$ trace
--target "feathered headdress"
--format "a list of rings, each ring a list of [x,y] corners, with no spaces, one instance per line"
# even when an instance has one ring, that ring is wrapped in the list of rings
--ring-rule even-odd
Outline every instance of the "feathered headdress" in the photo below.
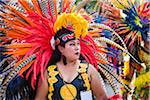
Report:
[[[12,65],[13,67],[14,65],[15,72],[13,71],[9,73],[11,77],[5,80],[4,84],[12,78],[14,74],[18,72],[21,76],[25,71],[27,80],[30,75],[31,77],[31,81],[33,89],[36,83],[37,77],[39,74],[41,79],[43,79],[43,74],[46,69],[47,66],[51,56],[53,52],[53,49],[50,42],[55,33],[63,27],[68,28],[66,27],[71,26],[76,38],[82,37],[81,42],[81,54],[86,60],[88,62],[94,65],[95,66],[97,66],[97,63],[98,59],[94,56],[94,52],[98,52],[98,49],[94,43],[94,42],[90,36],[86,35],[88,32],[88,21],[87,21],[81,16],[76,13],[71,13],[74,3],[75,2],[67,1],[59,2],[60,4],[60,8],[61,9],[57,10],[57,3],[59,3],[54,0],[47,1],[45,8],[44,5],[40,5],[40,4],[44,4],[46,2],[40,2],[36,0],[32,0],[31,2],[27,2],[26,0],[19,0],[19,2],[23,8],[24,12],[21,12],[10,6],[2,2],[0,2],[4,9],[1,9],[1,15],[0,13],[1,18],[4,22],[5,27],[3,27],[0,29],[3,33],[2,34],[2,39],[6,38],[11,40],[11,43],[1,45],[2,51],[4,55],[10,55],[17,62]],[[57,13],[59,12],[60,14]]]
[[[15,9],[15,8],[4,3],[5,2],[0,2],[2,7],[0,10],[0,17],[3,22],[3,27],[0,28],[0,31],[2,31],[1,36],[2,41],[6,41],[0,45],[0,49],[2,52],[3,58],[1,59],[5,60],[10,56],[12,62],[3,70],[1,75],[3,80],[1,83],[3,87],[3,90],[7,88],[7,86],[12,79],[19,73],[19,75],[23,75],[25,72],[25,76],[27,79],[31,76],[31,84],[34,89],[37,81],[37,78],[40,74],[40,79],[44,78],[43,74],[47,67],[50,59],[53,52],[54,46],[56,42],[51,42],[53,38],[57,33],[57,32],[63,28],[70,30],[74,33],[74,38],[80,38],[81,51],[81,55],[84,57],[87,62],[99,68],[106,76],[112,84],[111,85],[115,87],[115,85],[112,81],[116,80],[120,82],[118,76],[113,73],[113,69],[108,65],[109,63],[106,58],[100,54],[107,54],[108,52],[105,47],[99,44],[99,41],[106,41],[110,44],[110,41],[106,39],[102,38],[93,38],[97,34],[92,33],[99,33],[99,26],[97,31],[97,26],[93,25],[89,25],[89,21],[84,18],[89,19],[87,15],[83,17],[78,13],[80,8],[85,5],[75,6],[75,0],[66,0],[62,1],[50,0],[41,1],[37,0],[31,0],[31,2],[24,0],[18,0],[21,6],[17,7],[21,9]],[[124,50],[120,45],[112,44]],[[101,28],[109,29],[103,25],[100,25]],[[2,76],[6,76],[7,73],[7,79]],[[109,69],[106,68],[110,67]]]
[[[131,49],[134,44],[137,41],[139,47],[141,45],[142,41],[146,41],[147,40],[149,27],[148,25],[149,19],[149,13],[150,9],[148,5],[149,5],[149,2],[145,2],[145,3],[141,1],[141,4],[139,1],[133,0],[125,0],[123,4],[122,1],[123,0],[112,0],[111,2],[113,6],[113,7],[107,4],[103,4],[102,6],[105,11],[106,9],[106,13],[102,12],[101,15],[104,17],[109,18],[107,19],[111,20],[111,25],[113,26],[112,28],[121,36],[122,36],[126,44],[128,44],[129,49]],[[113,25],[114,24],[116,25]]]

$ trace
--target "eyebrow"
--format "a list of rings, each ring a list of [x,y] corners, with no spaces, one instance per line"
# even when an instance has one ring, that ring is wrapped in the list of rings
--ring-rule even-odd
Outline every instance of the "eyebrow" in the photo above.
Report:
[[[74,41],[69,41],[74,43],[76,42],[79,42],[80,43],[79,39],[78,41],[72,40]]]

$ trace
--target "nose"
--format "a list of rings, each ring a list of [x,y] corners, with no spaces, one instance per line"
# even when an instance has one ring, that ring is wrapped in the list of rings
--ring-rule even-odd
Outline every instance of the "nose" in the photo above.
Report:
[[[80,45],[78,44],[75,45],[75,50],[80,50]]]
[[[77,46],[76,45],[75,50],[79,50],[79,47]]]

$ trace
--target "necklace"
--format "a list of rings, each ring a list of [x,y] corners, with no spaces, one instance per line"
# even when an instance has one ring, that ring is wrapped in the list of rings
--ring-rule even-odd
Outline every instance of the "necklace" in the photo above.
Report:
[[[71,98],[75,99],[73,100],[78,100],[74,97],[77,95],[77,91],[74,85],[70,84],[68,84],[65,82],[63,77],[61,73],[60,74],[60,70],[59,73],[62,79],[64,86],[61,88],[60,93],[61,91],[61,95],[63,95],[66,89],[68,90],[72,97]],[[69,95],[69,94],[68,93],[68,95]]]

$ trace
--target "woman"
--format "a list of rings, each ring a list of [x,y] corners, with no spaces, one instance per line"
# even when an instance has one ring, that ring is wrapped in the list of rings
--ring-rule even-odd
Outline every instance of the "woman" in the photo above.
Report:
[[[79,39],[75,39],[73,32],[65,28],[60,29],[54,37],[55,41],[55,50],[51,58],[50,62],[50,66],[48,67],[48,71],[45,71],[45,78],[46,79],[42,80],[41,85],[38,89],[37,92],[35,99],[38,100],[46,99],[47,97],[47,93],[49,99],[58,100],[65,99],[70,100],[75,99],[79,100],[82,99],[87,100],[90,98],[92,98],[92,93],[93,93],[97,100],[107,100],[108,98],[105,91],[104,86],[102,82],[101,78],[97,71],[92,65],[85,63],[81,63],[80,56],[80,43]],[[56,43],[57,41],[61,41],[58,43]],[[53,79],[53,83],[52,81]]]
[[[48,67],[48,71],[45,71],[45,79],[41,81],[41,86],[38,88],[36,96],[36,100],[39,100],[46,99],[48,94],[48,98],[51,98],[55,100],[66,99],[80,99],[85,97],[83,96],[87,96],[91,95],[91,89],[92,91],[92,92],[95,96],[97,100],[103,99],[101,100],[107,100],[108,98],[105,91],[101,78],[96,70],[92,65],[84,63],[84,64],[79,60],[80,56],[80,43],[79,39],[75,39],[73,32],[70,31],[70,30],[63,28],[59,31],[58,31],[54,38],[56,40],[55,41],[59,39],[61,42],[55,46],[55,50],[51,58],[50,66]],[[48,85],[47,79],[48,80],[52,80],[52,76],[54,80],[57,80],[52,83],[50,81]],[[53,76],[51,72],[55,72],[56,75]],[[66,36],[70,37],[65,40],[64,41],[64,37],[68,37]],[[53,88],[52,90],[49,88]],[[53,68],[53,69],[50,68],[54,67]],[[85,76],[88,75],[88,77]],[[67,94],[64,93],[66,92]]]

